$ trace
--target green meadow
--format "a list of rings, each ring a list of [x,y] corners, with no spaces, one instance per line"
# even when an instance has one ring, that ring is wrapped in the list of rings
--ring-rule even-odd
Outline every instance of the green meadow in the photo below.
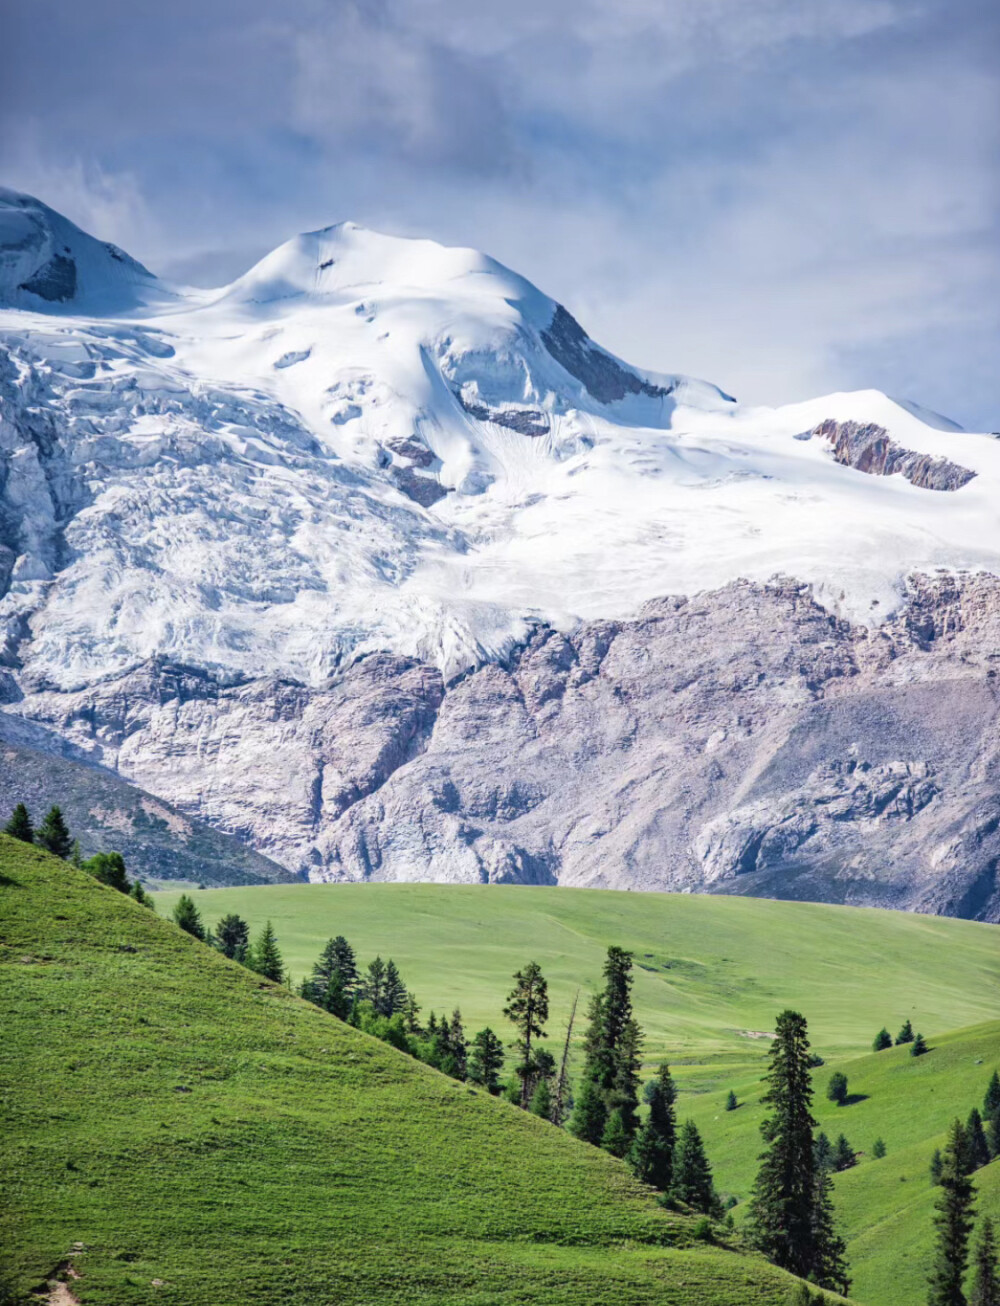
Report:
[[[708,1243],[694,1218],[664,1210],[620,1162],[549,1124],[418,1063],[226,960],[138,904],[61,861],[0,835],[0,1193],[3,1236],[0,1257],[0,1298],[117,1306],[175,1302],[179,1306],[403,1306],[788,1306],[796,1282],[739,1247],[739,1236],[718,1231]]]

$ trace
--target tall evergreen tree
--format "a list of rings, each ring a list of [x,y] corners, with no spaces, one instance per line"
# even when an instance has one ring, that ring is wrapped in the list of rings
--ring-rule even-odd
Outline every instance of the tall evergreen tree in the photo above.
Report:
[[[68,860],[73,850],[73,840],[60,809],[56,804],[49,809],[35,833],[35,842],[41,847],[58,857]]]
[[[887,1029],[883,1027],[876,1036],[873,1042],[873,1050],[877,1052],[886,1049],[891,1048],[893,1044],[892,1038]]]
[[[897,1045],[912,1043],[914,1039],[914,1034],[911,1021],[906,1019],[897,1036],[895,1041]]]
[[[828,1170],[818,1170],[815,1179],[815,1201],[813,1213],[813,1235],[816,1253],[812,1276],[816,1282],[836,1290],[846,1297],[849,1293],[851,1281],[848,1272],[845,1242],[836,1232],[832,1198],[833,1194],[832,1180]],[[817,1301],[825,1301],[821,1294],[817,1294]]]
[[[450,1073],[456,1078],[464,1081],[467,1076],[467,1064],[468,1044],[465,1038],[460,1009],[456,1008],[453,1013],[449,1025],[449,1045],[454,1066]]]
[[[971,1174],[990,1162],[990,1150],[981,1115],[978,1109],[973,1106],[965,1126],[965,1143],[964,1160],[967,1174]]]
[[[250,951],[248,962],[249,968],[258,974],[276,983],[281,983],[284,977],[283,962],[272,923],[268,920]]]
[[[941,1193],[935,1204],[934,1224],[936,1232],[935,1260],[929,1280],[928,1306],[967,1306],[963,1290],[963,1281],[968,1258],[968,1245],[973,1223],[972,1217],[974,1194],[972,1183],[964,1170],[965,1130],[957,1118],[951,1127],[942,1160]]]
[[[197,908],[192,898],[186,894],[182,894],[175,905],[173,912],[173,919],[180,929],[202,941],[206,939],[206,931]]]
[[[718,1214],[719,1204],[715,1194],[711,1170],[699,1131],[693,1121],[687,1119],[681,1128],[674,1152],[672,1181],[670,1187],[670,1196],[705,1214]]]
[[[840,1172],[853,1167],[857,1162],[857,1155],[842,1132],[838,1137],[833,1149],[833,1170]]]
[[[82,868],[95,877],[98,881],[123,893],[129,893],[132,885],[128,879],[124,860],[119,852],[101,852],[82,863]]]
[[[408,992],[403,1010],[404,1026],[408,1035],[419,1036],[423,1033],[419,1021],[420,1005],[417,1001],[414,994]]]
[[[804,1278],[814,1277],[825,1288],[839,1285],[822,1278],[823,1268],[840,1249],[826,1244],[836,1236],[819,1215],[824,1191],[818,1175],[814,1151],[809,1045],[806,1020],[799,1013],[787,1010],[778,1017],[775,1036],[769,1051],[768,1091],[762,1101],[772,1109],[760,1128],[766,1144],[751,1201],[751,1229],[756,1245],[776,1264]]]
[[[552,1091],[550,1085],[550,1080],[543,1076],[538,1078],[536,1085],[533,1092],[529,1107],[530,1113],[550,1121],[552,1112]]]
[[[395,963],[390,958],[386,964],[380,1000],[376,1005],[377,1014],[389,1017],[405,1009],[407,997],[407,991]]]
[[[509,995],[503,1014],[514,1024],[518,1035],[514,1045],[519,1055],[517,1074],[521,1082],[520,1105],[526,1109],[528,1105],[530,1090],[535,1071],[533,1052],[533,1041],[547,1036],[543,1028],[548,1018],[548,999],[547,984],[537,963],[532,962],[514,975],[515,986]]]
[[[472,1041],[467,1070],[467,1077],[470,1082],[480,1085],[493,1095],[500,1093],[500,1075],[503,1067],[504,1053],[502,1040],[487,1026],[475,1035]]]
[[[595,1083],[604,1105],[604,1124],[598,1138],[587,1141],[601,1141],[615,1111],[619,1114],[629,1144],[638,1129],[638,1089],[641,1064],[641,1031],[633,1015],[631,998],[633,954],[613,945],[608,950],[603,972],[604,989],[591,1000],[587,1032],[584,1042],[586,1056],[583,1079]],[[582,1116],[571,1128],[580,1138],[586,1136],[579,1131],[584,1125]],[[586,1104],[588,1117],[595,1117],[589,1097]]]
[[[634,1138],[628,1157],[630,1165],[637,1178],[663,1192],[669,1191],[673,1172],[674,1147],[676,1142],[676,1124],[674,1104],[676,1097],[676,1090],[667,1063],[660,1063],[656,1077],[647,1085],[646,1096],[649,1106],[648,1116]]]
[[[1000,1074],[994,1070],[984,1097],[983,1116],[986,1126],[991,1158],[1000,1157]]]
[[[815,1138],[813,1147],[814,1161],[817,1170],[831,1171],[835,1169],[835,1155],[833,1146],[825,1132],[820,1132]]]
[[[973,1279],[969,1299],[969,1306],[1000,1306],[1000,1265],[993,1223],[988,1217],[984,1217],[981,1224],[980,1231],[973,1257]]]
[[[358,973],[354,950],[344,937],[339,935],[328,940],[314,966],[311,975],[303,989],[303,996],[329,1010],[329,1000],[327,996],[332,987],[337,989],[339,981],[340,998],[337,1005],[350,1004],[358,984]]]
[[[34,843],[35,834],[28,811],[24,803],[18,803],[13,810],[10,818],[2,831],[7,835],[27,843]]]
[[[218,951],[228,958],[243,963],[246,959],[249,942],[249,924],[237,914],[231,912],[219,920],[214,928],[213,942]]]
[[[569,1111],[569,1085],[568,1070],[570,1049],[579,995],[578,989],[574,996],[567,1025],[559,1071],[552,1102],[551,1121],[558,1125],[562,1125]]]
[[[940,1185],[943,1171],[943,1158],[941,1149],[937,1148],[933,1152],[929,1167],[929,1173],[931,1182],[934,1187]]]
[[[725,1111],[732,1111],[737,1109],[739,1104],[736,1094],[734,1090],[729,1090],[725,1104]]]
[[[386,967],[379,954],[369,964],[361,986],[361,997],[372,1004],[373,1008],[378,1012],[382,1001],[385,981]]]
[[[585,1077],[577,1093],[568,1128],[577,1138],[600,1147],[606,1127],[608,1114],[603,1095],[596,1080]]]

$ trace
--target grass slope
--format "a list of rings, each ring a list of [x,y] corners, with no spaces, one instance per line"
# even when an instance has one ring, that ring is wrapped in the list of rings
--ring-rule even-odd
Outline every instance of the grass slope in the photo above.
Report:
[[[883,1136],[889,1155],[838,1176],[835,1197],[849,1246],[856,1296],[870,1306],[918,1306],[924,1299],[934,1194],[927,1176],[929,1158],[951,1119],[980,1104],[992,1067],[1000,1062],[1000,931],[996,926],[884,911],[750,899],[493,886],[375,885],[283,886],[202,891],[193,895],[207,923],[236,910],[257,928],[271,918],[291,970],[301,978],[328,936],[342,932],[355,944],[362,960],[391,954],[427,1009],[461,1007],[468,1027],[506,1028],[500,1012],[513,970],[534,957],[550,979],[553,1035],[558,1036],[575,989],[595,986],[607,944],[617,943],[636,953],[635,1003],[647,1035],[646,1060],[668,1055],[682,1090],[678,1113],[694,1118],[703,1132],[720,1187],[745,1199],[751,1188],[760,1146],[760,1079],[769,1042],[746,1034],[772,1030],[776,1012],[790,1005],[807,1014],[813,1045],[828,1061],[816,1074],[817,1115],[831,1137],[843,1130],[856,1148],[869,1152],[876,1137]],[[933,1053],[914,1060],[906,1048],[870,1055],[871,1040],[882,1023],[894,1034],[907,1016],[931,1039]],[[836,1068],[847,1072],[852,1092],[866,1099],[840,1109],[825,1100],[825,1085]],[[999,1216],[997,1165],[979,1175],[983,1207]],[[722,1104],[731,1086],[746,1105],[726,1114]],[[169,913],[176,895],[157,895],[159,910]]]
[[[80,1276],[72,1287],[81,1302],[114,1306],[173,1301],[179,1306],[413,1303],[473,1306],[785,1306],[794,1282],[755,1257],[692,1241],[693,1221],[661,1210],[618,1162],[543,1122],[453,1081],[351,1029],[206,949],[144,909],[65,864],[0,835],[0,1129],[0,1185],[8,1275],[21,1295],[69,1259]]]
[[[256,930],[271,918],[288,967],[296,979],[307,974],[327,937],[341,932],[354,944],[363,963],[379,952],[394,959],[426,1010],[461,1008],[467,1026],[504,1028],[502,1009],[513,971],[532,958],[539,961],[550,983],[551,1030],[557,1038],[577,987],[585,993],[599,982],[606,947],[613,943],[634,951],[637,963],[634,999],[646,1036],[647,1059],[667,1053],[689,1085],[720,1087],[734,1068],[761,1065],[768,1043],[746,1034],[773,1030],[775,1014],[789,1005],[807,1014],[813,1044],[826,1058],[866,1052],[878,1027],[887,1022],[894,1032],[908,1015],[925,1034],[1000,1017],[1000,931],[993,925],[880,910],[741,898],[499,886],[300,884],[198,891],[191,894],[209,925],[231,910],[242,914]],[[159,911],[169,915],[177,894],[156,895]]]

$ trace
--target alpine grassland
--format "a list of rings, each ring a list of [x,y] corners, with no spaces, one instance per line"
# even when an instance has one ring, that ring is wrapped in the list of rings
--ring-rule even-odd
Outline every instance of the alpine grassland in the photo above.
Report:
[[[834,1176],[834,1205],[848,1248],[854,1297],[870,1306],[923,1306],[933,1243],[930,1161],[953,1120],[980,1106],[990,1075],[1000,1063],[1000,928],[985,924],[887,911],[743,898],[495,886],[305,885],[191,891],[207,925],[231,911],[245,917],[255,931],[270,918],[293,979],[305,977],[328,936],[343,934],[364,961],[377,954],[392,958],[425,1011],[461,1009],[467,1028],[503,1028],[502,1006],[512,973],[527,960],[537,960],[549,983],[551,1043],[559,1042],[575,992],[584,1000],[599,983],[605,950],[613,944],[635,953],[635,1011],[644,1031],[647,1076],[661,1057],[669,1061],[678,1086],[677,1119],[693,1119],[702,1133],[720,1193],[739,1200],[732,1212],[740,1227],[761,1152],[762,1074],[776,1015],[790,1005],[807,1016],[812,1049],[824,1062],[814,1068],[815,1114],[832,1143],[844,1133],[858,1163]],[[894,1034],[908,1018],[929,1044],[928,1055],[913,1058],[908,1045],[870,1051],[882,1025]],[[974,1175],[980,1212],[1000,1217],[1000,1163],[995,1161]],[[836,1072],[846,1074],[849,1088],[843,1106],[827,1099],[827,1085]],[[164,892],[155,898],[166,915],[178,894]],[[872,1155],[877,1138],[886,1146],[883,1159]],[[578,1045],[573,1067],[579,1072],[583,1057]]]
[[[620,1161],[502,1100],[457,1082],[351,1027],[216,952],[125,895],[38,849],[0,835],[0,1009],[2,1284],[5,1301],[48,1300],[110,1306],[171,1302],[180,1306],[432,1303],[436,1306],[788,1306],[797,1282],[739,1246],[739,1235],[662,1208]]]

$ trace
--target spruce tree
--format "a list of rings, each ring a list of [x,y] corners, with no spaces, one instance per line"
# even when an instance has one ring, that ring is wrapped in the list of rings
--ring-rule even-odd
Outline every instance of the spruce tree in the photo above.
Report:
[[[969,1297],[969,1306],[1000,1306],[1000,1265],[993,1223],[988,1217],[984,1217],[981,1223],[980,1231],[973,1257],[973,1274],[972,1285]]]
[[[895,1041],[897,1045],[912,1043],[914,1039],[914,1035],[910,1019],[906,1019]]]
[[[883,1050],[893,1047],[892,1037],[884,1026],[876,1036],[873,1042],[873,1050],[877,1052]]]
[[[829,1171],[835,1168],[834,1148],[825,1132],[821,1132],[815,1136],[813,1151],[816,1170],[822,1170]]]
[[[13,810],[10,818],[2,832],[25,843],[34,843],[35,834],[28,811],[24,803],[18,803]]]
[[[929,1280],[928,1306],[966,1306],[963,1283],[968,1257],[968,1244],[973,1222],[972,1218],[974,1190],[968,1175],[964,1173],[963,1156],[965,1145],[964,1128],[957,1118],[951,1127],[942,1160],[941,1193],[935,1204],[934,1226],[936,1233],[935,1259]]]
[[[727,1095],[725,1106],[725,1111],[732,1111],[738,1108],[738,1101],[734,1090],[730,1090]]]
[[[973,1107],[969,1115],[965,1128],[965,1146],[964,1159],[966,1167],[966,1173],[972,1173],[988,1163],[990,1159],[990,1151],[981,1115],[978,1109]]]
[[[456,1008],[453,1012],[449,1026],[449,1042],[453,1066],[451,1073],[454,1078],[465,1081],[467,1074],[467,1063],[468,1045],[464,1035],[464,1030],[460,1010]]]
[[[422,1008],[412,993],[408,992],[405,1005],[403,1009],[404,1025],[407,1033],[412,1036],[419,1036],[423,1033],[419,1021],[419,1014]]]
[[[833,1149],[833,1169],[839,1172],[853,1167],[857,1162],[856,1153],[842,1132],[838,1137]]]
[[[824,1267],[841,1252],[830,1222],[820,1218],[824,1189],[820,1180],[825,1172],[817,1169],[814,1150],[809,1046],[806,1021],[800,1014],[786,1009],[778,1018],[775,1037],[769,1051],[768,1091],[762,1101],[772,1110],[760,1128],[767,1147],[760,1157],[761,1162],[750,1206],[750,1230],[758,1248],[779,1266],[806,1279],[812,1275],[823,1287],[838,1287],[837,1283],[823,1280]]]
[[[504,1053],[502,1040],[487,1026],[475,1035],[472,1041],[467,1070],[468,1081],[483,1086],[492,1096],[500,1093],[500,1075],[503,1067]]]
[[[140,904],[150,909],[155,913],[155,905],[153,899],[145,890],[139,880],[134,880],[131,885],[130,896]]]
[[[910,1048],[910,1056],[917,1057],[926,1054],[929,1050],[922,1034],[918,1032],[914,1037],[913,1041]]]
[[[581,1085],[575,1101],[569,1125],[570,1132],[583,1141],[599,1146],[604,1135],[608,1114],[603,1095],[596,1081],[586,1077]]]
[[[503,1014],[514,1024],[518,1035],[514,1045],[519,1055],[517,1073],[521,1083],[520,1106],[527,1109],[530,1089],[535,1070],[535,1065],[532,1053],[533,1040],[546,1037],[544,1026],[548,1018],[548,1001],[547,984],[537,963],[532,962],[514,975],[515,986],[509,995]]]
[[[538,1080],[531,1099],[529,1109],[531,1113],[549,1121],[552,1113],[552,1096],[549,1079],[541,1076]]]
[[[394,962],[390,958],[386,964],[380,1002],[376,1005],[376,1009],[380,1015],[389,1017],[405,1009],[407,997],[407,991]]]
[[[361,998],[371,1003],[377,1013],[380,1009],[380,1005],[382,1001],[385,981],[386,966],[378,954],[369,964],[361,988]]]
[[[596,1085],[604,1107],[603,1127],[595,1139],[588,1136],[596,1126],[596,1114],[589,1094],[585,1105],[589,1124],[581,1116],[573,1130],[580,1138],[585,1136],[579,1129],[586,1129],[588,1141],[600,1142],[614,1112],[620,1112],[622,1126],[630,1144],[638,1127],[638,1089],[641,1064],[641,1031],[633,1015],[631,996],[633,959],[631,953],[613,945],[608,950],[603,972],[604,989],[591,1000],[584,1046],[586,1058],[582,1078]]]
[[[943,1157],[940,1148],[936,1148],[933,1152],[929,1167],[929,1173],[931,1182],[933,1186],[940,1186],[943,1169]]]
[[[814,1280],[824,1286],[835,1289],[844,1296],[848,1295],[851,1283],[848,1271],[845,1242],[836,1232],[833,1205],[833,1187],[829,1170],[819,1170],[815,1176],[814,1205],[812,1220],[813,1237],[816,1251],[812,1274]],[[826,1302],[822,1294],[817,1294],[817,1301]]]
[[[258,974],[276,983],[282,983],[284,976],[283,963],[272,924],[269,919],[250,950],[248,962],[249,968]]]
[[[118,852],[99,852],[83,863],[82,868],[92,875],[100,882],[123,893],[130,893],[131,885],[127,875],[124,859]]]
[[[711,1170],[698,1129],[692,1120],[687,1120],[683,1124],[675,1147],[670,1197],[706,1214],[718,1213],[719,1204],[715,1194]]]
[[[883,1159],[886,1155],[886,1144],[882,1138],[878,1137],[874,1142],[872,1148],[872,1155],[874,1159]]]
[[[601,1147],[616,1157],[624,1157],[629,1149],[631,1141],[625,1124],[622,1111],[616,1107],[608,1116],[601,1140]]]
[[[829,1082],[826,1095],[829,1100],[841,1107],[846,1102],[848,1095],[848,1078],[843,1072],[834,1072]]]
[[[328,992],[339,981],[340,998],[337,1004],[350,1003],[358,984],[358,973],[354,950],[343,935],[328,940],[313,967],[312,974],[303,987],[303,996],[329,1010]]]
[[[649,1114],[636,1135],[628,1155],[630,1165],[637,1178],[665,1193],[670,1187],[673,1171],[673,1159],[676,1140],[676,1124],[674,1104],[676,1097],[676,1091],[667,1063],[661,1063],[656,1076],[646,1087],[646,1096],[649,1106]]]
[[[58,805],[52,805],[35,833],[35,842],[41,847],[59,858],[68,859],[72,852],[74,842]]]
[[[213,944],[225,957],[241,962],[245,962],[249,943],[249,924],[237,914],[231,913],[218,920],[213,935]]]
[[[179,928],[201,941],[205,940],[206,932],[197,908],[192,898],[186,894],[182,894],[175,905],[173,912],[173,919]]]
[[[983,1117],[986,1126],[991,1158],[1000,1157],[1000,1075],[995,1069],[984,1096]]]

